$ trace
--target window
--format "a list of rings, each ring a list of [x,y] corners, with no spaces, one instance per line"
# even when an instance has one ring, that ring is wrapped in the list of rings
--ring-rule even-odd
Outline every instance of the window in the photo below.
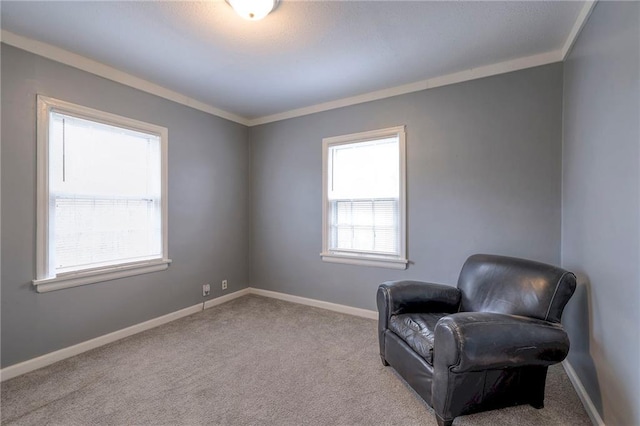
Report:
[[[321,256],[324,261],[405,269],[408,262],[406,258],[405,217],[405,135],[404,126],[323,139],[323,249]]]
[[[38,293],[166,269],[169,263],[167,248],[167,131],[168,129],[38,95],[38,195],[37,226],[37,276],[34,282]]]

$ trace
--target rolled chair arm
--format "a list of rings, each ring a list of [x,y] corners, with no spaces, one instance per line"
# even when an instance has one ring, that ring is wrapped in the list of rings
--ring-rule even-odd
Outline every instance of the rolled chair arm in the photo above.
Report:
[[[434,368],[439,369],[443,368],[454,373],[499,368],[526,366],[547,366],[560,362],[567,356],[569,349],[569,339],[561,325],[545,321],[512,315],[481,312],[462,312],[443,317],[436,325],[434,343]]]
[[[385,312],[387,320],[392,315],[396,315],[404,313],[427,312],[446,312],[450,313],[457,312],[461,296],[460,290],[450,286],[419,281],[401,280],[403,281],[389,281],[384,283],[379,286],[377,294],[377,305],[380,313]]]
[[[393,315],[419,312],[423,313],[432,312],[439,312],[450,313],[457,312],[461,297],[460,291],[455,287],[418,281],[403,280],[386,282],[380,285],[377,292],[377,304],[379,315],[378,330],[379,334],[380,354],[385,364],[385,341],[384,334],[388,327],[389,318]]]

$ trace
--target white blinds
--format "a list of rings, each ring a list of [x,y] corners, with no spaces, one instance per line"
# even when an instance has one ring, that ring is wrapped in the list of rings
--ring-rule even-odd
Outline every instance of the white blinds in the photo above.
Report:
[[[161,198],[161,149],[159,136],[95,122],[51,111],[50,115],[49,140],[49,222],[50,268],[58,273],[100,266],[161,257],[162,253]]]
[[[397,223],[398,215],[398,199],[378,199],[362,201],[353,200],[347,201],[334,201],[330,204],[332,209],[331,238],[331,248],[352,251],[391,254],[396,254],[399,248],[398,229]]]
[[[389,255],[400,255],[399,198],[399,142],[397,137],[369,141],[329,146],[329,158],[330,170],[328,194],[329,202],[329,250],[340,251]]]

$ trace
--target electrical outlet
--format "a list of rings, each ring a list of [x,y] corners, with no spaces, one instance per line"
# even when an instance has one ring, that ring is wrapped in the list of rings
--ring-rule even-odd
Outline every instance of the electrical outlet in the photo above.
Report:
[[[204,284],[202,287],[202,293],[203,297],[209,296],[210,294],[210,284]]]
[[[222,283],[222,290],[226,290],[227,288],[227,284],[228,286],[227,280],[223,280]]]

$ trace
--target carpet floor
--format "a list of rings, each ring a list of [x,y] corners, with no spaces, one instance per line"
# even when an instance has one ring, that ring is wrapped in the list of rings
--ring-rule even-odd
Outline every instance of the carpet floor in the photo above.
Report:
[[[286,302],[250,295],[141,333],[4,382],[1,386],[1,423],[9,425],[296,425],[436,425],[433,411],[389,368],[381,365],[378,353],[376,321]],[[458,417],[454,426],[473,425],[591,425],[590,421],[561,366],[549,368],[544,410],[522,406]]]

